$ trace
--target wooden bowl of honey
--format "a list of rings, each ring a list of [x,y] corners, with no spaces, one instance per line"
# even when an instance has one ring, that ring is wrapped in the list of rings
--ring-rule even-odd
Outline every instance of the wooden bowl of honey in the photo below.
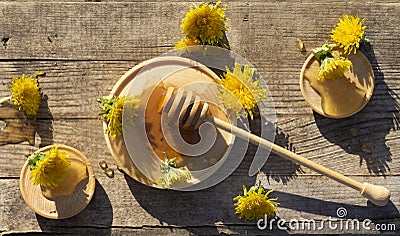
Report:
[[[134,67],[119,79],[111,92],[110,96],[137,96],[140,101],[137,110],[138,117],[135,118],[135,125],[130,126],[125,129],[122,136],[114,138],[105,133],[107,145],[114,159],[119,167],[132,178],[146,185],[158,188],[163,188],[155,182],[161,175],[160,164],[164,157],[164,151],[170,159],[174,158],[178,167],[186,166],[191,173],[192,177],[188,182],[186,187],[197,184],[214,174],[227,158],[235,137],[226,131],[217,129],[215,139],[207,150],[192,156],[180,153],[174,142],[174,137],[182,137],[188,144],[195,144],[200,142],[199,130],[179,130],[178,134],[172,135],[172,141],[165,138],[166,131],[162,128],[162,115],[158,110],[168,87],[181,88],[185,87],[185,90],[191,90],[203,98],[218,100],[217,86],[220,78],[215,73],[205,66],[187,58],[172,56],[163,56],[146,61]],[[236,117],[231,117],[217,106],[211,105],[210,110],[212,115],[232,124],[236,124]],[[202,128],[203,140],[208,140],[214,128],[206,126]],[[104,129],[108,128],[104,123]]]

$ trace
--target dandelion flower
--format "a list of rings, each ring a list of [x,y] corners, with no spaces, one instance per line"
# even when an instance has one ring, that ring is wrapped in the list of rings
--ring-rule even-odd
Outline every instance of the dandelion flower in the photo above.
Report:
[[[344,73],[345,73],[350,70],[350,66],[352,65],[351,61],[342,57],[338,57],[340,58],[327,58],[323,60],[317,75],[318,80],[325,81],[329,80],[332,81],[336,80],[338,78],[343,77]]]
[[[166,188],[177,187],[191,178],[191,175],[189,171],[186,166],[184,167],[177,168],[176,163],[173,159],[168,159],[168,158],[165,152],[164,153],[164,159],[161,164],[161,172],[163,176],[158,179],[157,182],[160,185],[164,188]]]
[[[8,97],[2,98],[0,99],[0,103],[5,103],[3,102],[9,101],[15,105],[19,107],[19,109],[25,111],[26,114],[30,116],[37,116],[41,102],[42,96],[38,84],[37,79],[32,78],[31,76],[27,77],[23,74],[20,78],[16,76],[11,83],[10,89],[12,93],[12,95]]]
[[[119,136],[122,134],[122,120],[123,108],[125,101],[125,97],[119,97],[121,98],[117,98],[113,106],[108,105],[110,109],[110,112],[107,114],[108,128],[109,133],[114,137]]]
[[[353,65],[351,61],[347,59],[342,57],[336,58],[332,55],[332,47],[326,42],[320,47],[316,48],[312,50],[315,58],[320,62],[320,67],[317,76],[318,80],[325,81],[333,81],[338,78],[343,77],[346,72],[350,70],[350,66]]]
[[[314,56],[317,60],[321,61],[327,57],[333,57],[332,52],[333,47],[326,42],[320,47],[318,47],[312,50],[312,52]]]
[[[102,110],[99,116],[103,117],[107,125],[106,133],[111,135],[113,137],[117,137],[123,134],[123,130],[122,117],[123,113],[124,105],[129,105],[129,117],[131,120],[126,121],[134,125],[133,119],[138,115],[136,111],[138,104],[138,98],[116,97],[109,97],[107,96],[97,100],[101,104]]]
[[[216,3],[211,3],[209,4],[203,3],[198,6],[191,7],[190,11],[186,13],[185,18],[181,22],[181,26],[182,32],[189,37],[195,39],[199,39],[202,43],[210,45],[218,45],[223,37],[223,32],[227,30],[225,23],[228,19],[224,16],[226,8],[220,8],[219,6],[221,2],[220,0]]]
[[[365,39],[365,32],[366,26],[361,25],[365,22],[365,19],[360,20],[358,16],[347,15],[343,15],[343,17],[338,24],[336,28],[332,30],[331,35],[331,39],[343,49],[345,54],[350,54],[351,52],[356,53],[356,51],[359,47],[359,43]]]
[[[247,187],[243,186],[243,190],[244,192],[243,196],[238,196],[233,199],[237,203],[234,203],[236,212],[234,213],[239,215],[239,218],[243,218],[247,221],[255,221],[259,219],[264,218],[266,214],[269,219],[275,216],[277,210],[276,206],[280,203],[276,202],[277,198],[268,198],[268,195],[274,190],[270,190],[266,192],[264,188],[259,184],[256,185],[252,186],[248,192],[246,188]]]
[[[255,68],[250,68],[250,65],[245,65],[243,69],[240,64],[235,63],[233,70],[234,71],[230,71],[227,67],[227,72],[221,80],[221,85],[226,89],[221,89],[219,97],[220,102],[224,105],[226,109],[233,111],[238,117],[244,109],[245,114],[250,116],[253,120],[253,112],[257,105],[257,103],[261,101],[261,99],[266,98],[265,93],[266,89],[260,87],[260,79],[253,80]]]
[[[200,41],[194,38],[186,37],[185,37],[176,44],[173,49],[182,49],[186,47],[191,46],[201,45]]]
[[[57,187],[64,181],[67,176],[69,168],[71,164],[66,153],[58,151],[58,146],[54,145],[51,150],[47,154],[39,153],[29,158],[28,162],[30,166],[30,177],[34,185],[40,184],[42,186],[48,188],[53,188]]]

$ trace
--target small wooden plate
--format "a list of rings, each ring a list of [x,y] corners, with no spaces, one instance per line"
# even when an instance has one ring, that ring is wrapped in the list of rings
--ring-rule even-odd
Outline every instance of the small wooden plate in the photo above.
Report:
[[[359,107],[355,108],[353,112],[342,116],[332,116],[325,113],[324,112],[321,105],[321,97],[318,92],[313,89],[310,84],[308,80],[304,78],[305,73],[316,74],[319,68],[319,64],[312,53],[309,57],[308,57],[303,65],[300,76],[300,86],[302,94],[304,98],[314,111],[326,117],[333,118],[344,118],[349,117],[357,113],[364,108],[370,99],[373,93],[374,87],[374,75],[372,67],[370,63],[366,57],[359,51],[355,54],[351,54],[347,57],[352,63],[350,71],[345,73],[345,75],[347,78],[365,91],[365,98],[363,104]],[[332,53],[336,57],[343,52],[341,49],[335,46]]]
[[[85,156],[79,151],[71,147],[63,145],[58,145],[58,150],[67,153],[73,161],[79,161],[85,164],[87,168],[88,177],[78,185],[73,195],[69,196],[56,197],[55,200],[49,200],[43,196],[39,185],[33,185],[33,184],[30,178],[30,171],[28,162],[25,163],[22,169],[20,177],[20,190],[23,198],[29,207],[38,214],[44,217],[52,219],[63,219],[71,217],[81,212],[89,203],[93,196],[95,188],[95,177],[91,164]],[[36,151],[35,153],[41,152],[46,153],[53,147],[51,146],[46,146]]]

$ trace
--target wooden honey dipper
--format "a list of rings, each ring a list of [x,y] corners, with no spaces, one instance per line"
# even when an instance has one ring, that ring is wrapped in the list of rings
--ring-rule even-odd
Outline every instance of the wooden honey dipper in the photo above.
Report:
[[[306,167],[314,171],[330,178],[338,182],[348,186],[360,192],[361,195],[369,200],[374,204],[379,206],[383,206],[387,204],[391,195],[389,190],[382,186],[370,184],[366,182],[362,183],[341,174],[328,168],[318,164],[277,145],[269,141],[219,119],[209,115],[208,111],[209,107],[206,102],[202,102],[199,96],[193,94],[193,92],[181,90],[180,88],[176,94],[173,87],[169,87],[158,111],[168,115],[166,117],[174,117],[179,116],[179,124],[182,128],[187,129],[191,128],[196,129],[204,122],[208,122],[212,124],[216,127],[231,133],[240,138],[247,139],[252,143],[260,146],[266,149],[271,149],[273,153]]]

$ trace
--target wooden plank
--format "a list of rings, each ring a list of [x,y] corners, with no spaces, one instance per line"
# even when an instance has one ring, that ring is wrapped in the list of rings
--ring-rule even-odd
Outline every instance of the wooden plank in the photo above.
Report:
[[[39,146],[45,146],[54,143],[66,144],[80,150],[91,162],[96,172],[101,170],[97,163],[102,160],[112,163],[112,158],[107,149],[103,134],[102,123],[100,120],[94,119],[74,119],[72,120],[59,120],[51,124],[51,122],[38,127],[39,132],[36,135],[36,144],[35,148],[25,143],[14,145],[5,145],[0,147],[1,159],[0,163],[4,164],[0,172],[2,177],[18,177],[24,162],[26,161],[26,157]],[[41,134],[43,138],[43,142],[41,138]]]
[[[245,223],[234,215],[233,197],[241,193],[241,184],[248,186],[254,184],[256,178],[243,178],[243,176],[234,175],[222,183],[206,190],[194,192],[179,192],[153,189],[138,183],[131,179],[117,172],[113,180],[103,176],[98,176],[95,195],[88,207],[80,214],[72,218],[64,220],[49,220],[34,214],[25,204],[19,192],[19,179],[0,179],[1,193],[1,231],[5,233],[14,230],[22,232],[26,231],[65,232],[73,231],[72,227],[76,229],[89,229],[105,231],[110,230],[110,226],[122,229],[137,229],[157,227],[172,227],[172,229],[195,229],[199,232],[204,228],[212,228],[218,226],[234,232],[235,228],[239,229],[243,226],[249,228],[253,232],[257,231],[256,224],[249,222]],[[358,181],[368,181],[378,184],[385,184],[392,192],[392,201],[386,207],[376,207],[367,203],[357,193],[334,182],[321,177],[302,176],[286,185],[275,183],[268,184],[263,176],[260,179],[266,187],[276,189],[272,196],[278,196],[280,204],[278,216],[287,221],[291,219],[307,219],[322,220],[331,217],[337,219],[336,210],[340,207],[346,208],[348,213],[346,219],[370,219],[374,222],[394,223],[399,213],[397,207],[400,201],[398,188],[399,176],[391,176],[385,180],[372,177],[359,177]],[[321,186],[317,188],[312,186]]]
[[[19,61],[9,62],[0,62],[0,68],[3,72],[0,76],[0,96],[6,96],[10,94],[8,87],[13,77],[23,74],[31,74],[37,71],[46,71],[46,76],[38,79],[43,92],[48,97],[47,104],[53,118],[96,118],[98,111],[97,98],[108,94],[116,82],[123,74],[141,61]],[[307,104],[302,96],[299,85],[299,76],[301,65],[289,72],[267,72],[273,67],[255,59],[254,63],[266,81],[272,96],[278,117],[293,117],[298,116],[303,117],[312,115],[312,111]],[[384,119],[388,121],[394,117],[398,117],[400,97],[400,90],[396,83],[400,76],[396,70],[390,68],[382,69],[382,75],[377,73],[374,94],[365,108],[355,117],[361,121]],[[45,106],[38,116],[45,119],[50,117]]]
[[[1,235],[18,235],[22,234],[37,235],[42,235],[45,233],[53,235],[67,235],[74,234],[97,235],[137,235],[141,236],[154,235],[175,235],[179,236],[190,235],[205,235],[209,236],[216,235],[274,235],[301,234],[332,234],[332,230],[328,229],[314,230],[308,230],[307,225],[303,226],[299,222],[298,227],[295,223],[291,225],[300,229],[304,226],[305,230],[292,230],[288,231],[284,230],[279,230],[276,225],[273,225],[273,230],[264,230],[262,231],[253,225],[249,225],[217,226],[187,227],[173,228],[175,227],[151,227],[129,228],[117,228],[112,227],[108,229],[94,228],[89,227],[85,228],[63,228],[61,232],[58,228],[44,231],[21,231],[15,230],[6,232]],[[375,234],[392,235],[398,233],[397,231],[374,231],[361,229],[359,230],[347,230],[343,232],[336,231],[337,233],[344,234],[344,233],[351,234],[368,234],[372,235]],[[340,227],[339,220],[332,225],[335,226]],[[341,220],[343,227],[346,225],[346,220]],[[396,219],[394,227],[399,226],[398,221]],[[321,224],[321,221],[315,221],[318,226]],[[284,228],[288,226],[280,226]]]
[[[170,0],[172,1],[166,0],[73,0],[75,1],[67,0],[38,0],[35,2],[72,2],[76,3],[83,2],[94,2],[92,3],[105,2],[130,2],[128,3],[135,2],[150,2],[154,3],[154,2],[158,3],[163,2],[182,2],[178,0]],[[245,4],[250,4],[259,2],[264,3],[268,2],[273,3],[279,4],[282,3],[298,3],[298,1],[296,0],[271,0],[267,1],[261,0],[248,0]],[[392,3],[395,1],[391,0],[375,0],[374,3]],[[320,0],[322,1],[317,1],[323,3],[324,1],[330,3],[335,3],[333,2],[339,3],[343,1],[337,0]],[[29,0],[9,0],[7,1],[3,0],[1,1],[8,2],[32,2]],[[234,2],[243,2],[240,0],[224,0],[226,1],[221,0],[223,4]],[[197,4],[202,2],[203,1],[191,0],[187,0],[186,3]],[[302,0],[302,3],[315,3],[315,1],[311,0]],[[204,1],[207,2],[213,2],[211,1]]]
[[[158,2],[156,3],[165,2],[181,2],[178,0],[170,0],[172,1],[166,0],[76,0],[72,1],[68,0],[39,0],[36,2],[72,2],[76,3],[83,2],[91,2],[95,3],[102,2],[130,2]],[[296,0],[271,0],[267,1],[261,0],[249,0],[245,2],[247,3],[245,4],[259,3],[266,3],[266,2],[278,4],[283,3],[298,3],[298,1]],[[319,3],[338,3],[343,2],[340,0],[320,0]],[[395,1],[391,0],[374,0],[373,3],[396,3]],[[222,4],[230,3],[235,2],[242,2],[244,1],[238,0],[226,0],[224,1],[222,0]],[[29,0],[9,0],[7,1],[3,0],[1,1],[8,2],[32,2]],[[186,3],[190,3],[197,4],[202,2],[203,1],[191,0],[187,0]],[[311,0],[302,0],[302,3],[311,3],[315,4],[315,1]],[[204,1],[207,2],[213,2],[211,1]]]
[[[71,59],[134,60],[148,58],[166,51],[181,38],[179,23],[191,4],[174,2],[154,4],[150,2],[117,3],[31,3],[7,3],[1,2],[0,7],[4,16],[0,25],[2,37],[9,40],[0,49],[2,59]],[[368,35],[377,52],[377,56],[393,61],[399,61],[392,50],[386,50],[398,47],[399,3],[385,3],[367,4],[352,2],[328,4],[331,14],[326,13],[326,4],[312,3],[294,4],[290,2],[256,2],[252,3],[230,2],[227,5],[227,15],[230,19],[229,25],[228,38],[233,49],[252,61],[262,57],[267,64],[282,65],[278,67],[272,67],[284,72],[287,67],[293,68],[304,60],[302,55],[298,53],[295,42],[296,37],[303,39],[308,49],[319,45],[328,38],[329,33],[343,13],[356,13],[367,18]],[[293,62],[293,58],[302,60]],[[386,33],[380,32],[383,27]],[[35,16],[35,22],[30,19]]]
[[[371,175],[396,176],[400,174],[400,160],[394,157],[399,155],[398,141],[400,133],[398,131],[385,133],[378,128],[383,125],[378,122],[367,124],[350,123],[342,126],[334,124],[324,124],[319,127],[315,124],[313,118],[305,118],[301,119],[290,118],[279,120],[278,125],[279,129],[275,143],[288,148],[303,156],[346,175],[355,176],[367,176]],[[26,142],[19,144],[11,144],[0,146],[0,177],[17,178],[26,159],[30,152],[34,151],[39,147],[57,143],[69,145],[83,152],[92,163],[97,174],[102,172],[97,162],[104,160],[113,164],[113,160],[105,144],[101,120],[95,119],[62,119],[51,122],[47,120],[39,121],[35,147],[31,146]],[[272,154],[261,171],[265,173],[274,181],[285,183],[298,176],[305,175],[316,175],[318,174]],[[250,145],[245,160],[249,163],[255,152],[255,145]],[[368,144],[373,150],[370,155],[360,150],[360,143]],[[246,168],[239,169],[234,173],[247,177],[248,165]],[[360,134],[356,137],[352,137],[349,128],[358,128]],[[325,129],[324,134],[319,132]]]

